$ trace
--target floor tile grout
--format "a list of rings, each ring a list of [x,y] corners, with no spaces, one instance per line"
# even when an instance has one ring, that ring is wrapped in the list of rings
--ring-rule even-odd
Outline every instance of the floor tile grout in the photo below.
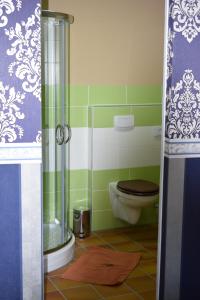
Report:
[[[143,297],[136,291],[132,288],[125,282],[124,284],[130,289],[130,291],[137,295],[141,300],[143,300]]]
[[[137,267],[139,272],[135,274],[129,275],[122,285],[127,288],[127,292],[121,294],[120,292],[119,296],[122,297],[129,294],[128,291],[132,294],[138,297],[138,299],[143,300],[144,298],[134,287],[130,286],[127,282],[127,280],[136,278],[138,279],[143,277],[146,278],[148,284],[148,279],[155,282],[156,271],[154,272],[154,262],[156,264],[156,258],[157,260],[155,245],[157,240],[153,237],[156,233],[155,228],[150,226],[149,229],[151,239],[147,239],[148,235],[147,233],[148,227],[144,226],[145,227],[131,228],[123,228],[115,230],[107,230],[96,232],[92,232],[91,236],[82,240],[76,239],[76,249],[80,249],[80,252],[77,252],[75,258],[72,260],[75,261],[81,256],[84,251],[93,246],[99,246],[108,247],[116,251],[129,252],[131,253],[140,252],[145,255],[141,259]],[[64,295],[63,291],[68,290],[75,290],[79,288],[88,287],[95,292],[99,300],[105,300],[110,297],[114,298],[116,294],[110,294],[107,296],[103,296],[101,292],[92,284],[85,283],[81,283],[74,286],[70,286],[60,289],[53,280],[60,277],[58,276],[63,273],[56,273],[58,274],[47,274],[46,277],[55,289],[55,291],[46,292],[46,294],[53,292],[57,292],[66,300],[70,300],[70,298]],[[150,290],[146,292],[155,292],[155,288],[151,290],[151,283],[150,286]],[[63,272],[64,272],[67,266],[63,268]],[[146,270],[143,270],[142,267],[147,268]],[[135,232],[136,239],[134,239],[134,234]],[[133,250],[135,246],[135,249],[140,248],[137,250]],[[131,250],[131,245],[134,247]],[[147,246],[149,241],[149,247]],[[152,246],[154,248],[148,248]],[[123,250],[123,245],[125,250]],[[119,250],[120,246],[122,248]]]
[[[90,285],[93,290],[97,293],[97,295],[101,297],[100,299],[104,300],[105,299],[99,291],[91,284],[92,285]]]
[[[56,289],[56,293],[57,291],[60,295],[61,293],[61,296],[65,299],[63,300],[68,300],[62,293],[63,292],[59,289],[57,287],[54,283],[54,282],[51,281],[49,277],[48,279],[51,283]],[[53,290],[52,292],[54,292]],[[51,293],[51,292],[50,291],[50,293]],[[48,293],[47,292],[47,294],[48,294]]]

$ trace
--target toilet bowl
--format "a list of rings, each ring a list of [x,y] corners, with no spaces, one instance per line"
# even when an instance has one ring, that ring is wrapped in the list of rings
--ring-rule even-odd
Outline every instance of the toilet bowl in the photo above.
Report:
[[[150,206],[155,202],[157,198],[159,193],[159,189],[158,185],[149,181],[141,180],[126,180],[128,181],[111,182],[109,185],[109,192],[112,209],[114,216],[123,220],[131,224],[137,223],[140,217],[142,208]]]

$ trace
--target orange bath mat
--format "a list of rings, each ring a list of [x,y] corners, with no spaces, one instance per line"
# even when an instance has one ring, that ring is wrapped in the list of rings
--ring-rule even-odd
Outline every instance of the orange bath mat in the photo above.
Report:
[[[135,268],[139,261],[141,255],[138,253],[133,253],[119,252],[111,250],[106,248],[100,247],[90,247],[87,252],[82,255],[79,259],[70,266],[65,273],[60,276],[61,278],[91,283],[97,284],[108,285],[116,285],[122,283],[126,278],[131,271]]]

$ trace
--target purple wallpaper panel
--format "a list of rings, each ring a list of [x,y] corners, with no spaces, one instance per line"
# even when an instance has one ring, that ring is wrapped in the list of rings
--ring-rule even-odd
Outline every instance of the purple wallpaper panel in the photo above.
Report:
[[[165,122],[166,152],[169,154],[181,155],[185,154],[192,155],[198,155],[200,152],[200,94],[200,70],[199,66],[200,46],[200,1],[182,0],[169,0],[168,24],[166,74],[167,87],[166,90],[166,117]]]
[[[40,2],[37,0],[25,1],[27,0],[2,0],[0,3],[0,79],[0,143],[41,143],[41,96],[40,92],[41,88],[41,63],[40,59],[41,55],[40,30]]]

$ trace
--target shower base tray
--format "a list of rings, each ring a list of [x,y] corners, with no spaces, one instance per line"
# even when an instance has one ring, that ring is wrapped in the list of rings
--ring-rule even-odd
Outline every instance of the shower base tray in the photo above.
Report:
[[[73,258],[74,257],[75,239],[74,235],[73,234],[69,242],[64,246],[58,250],[48,254],[44,255],[44,272],[47,273],[55,270],[65,265],[70,262]]]

